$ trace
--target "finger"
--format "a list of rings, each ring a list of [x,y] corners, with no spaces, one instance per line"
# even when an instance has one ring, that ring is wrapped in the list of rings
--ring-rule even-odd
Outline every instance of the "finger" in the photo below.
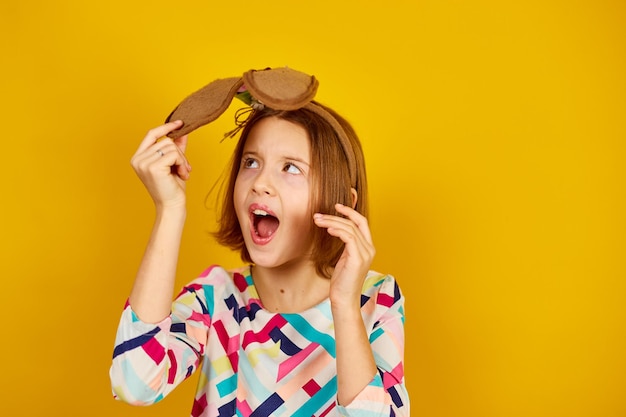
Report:
[[[317,225],[321,227],[328,228],[333,228],[350,229],[357,233],[361,234],[356,224],[350,219],[345,217],[341,217],[336,215],[316,213],[314,216],[314,220]]]
[[[181,151],[180,156],[175,162],[173,168],[179,177],[185,180],[189,180],[191,170],[191,166],[188,162],[184,154],[183,155]]]
[[[329,215],[317,214],[314,216],[314,220],[318,226],[329,228],[348,228],[351,230],[366,242],[373,244],[367,221],[362,215],[355,211],[344,206],[338,206],[337,208],[343,212],[344,217]],[[348,210],[344,210],[345,207]]]
[[[355,233],[354,229],[347,228],[342,225],[338,227],[334,227],[332,226],[327,228],[327,232],[332,236],[339,238],[346,246],[346,248],[349,252],[354,253],[353,251],[362,252],[366,251],[369,252],[369,243],[364,240],[360,233]]]
[[[179,154],[185,162],[186,165],[189,165],[188,161],[186,157],[185,152],[187,145],[187,134],[176,139],[172,139],[168,137],[163,138],[146,149],[145,154],[152,156],[153,151],[162,156],[161,153],[165,154],[166,153],[174,152]]]
[[[186,170],[190,172],[191,170],[191,166],[185,154],[187,146],[188,140],[188,135],[184,135],[174,140],[174,143],[178,148],[185,160],[185,166]]]
[[[169,122],[149,130],[139,146],[137,153],[142,152],[148,148],[153,144],[157,142],[157,138],[158,139],[168,134],[168,133],[181,127],[183,122],[179,120],[175,121]]]
[[[344,215],[354,223],[364,236],[365,240],[369,242],[370,244],[373,243],[368,221],[366,217],[350,207],[337,203],[334,208],[341,214]]]
[[[185,180],[189,179],[190,175],[191,167],[183,151],[186,146],[186,138],[181,140],[174,140],[167,138],[150,146],[145,152],[146,156],[151,162],[159,164],[164,167],[169,168],[169,172],[176,174],[182,179]],[[182,150],[180,145],[182,145]]]
[[[375,255],[375,251],[374,247],[363,239],[360,233],[352,233],[348,230],[343,228],[329,228],[327,230],[330,235],[339,238],[344,244],[344,255],[348,255],[345,259],[347,263],[346,265],[351,265],[356,268],[360,268],[364,265],[370,265]]]
[[[176,144],[183,153],[185,154],[188,141],[188,135],[184,135],[172,141]]]
[[[372,243],[366,239],[362,232],[352,220],[336,216],[330,215],[316,214],[314,217],[314,221],[318,227],[326,228],[329,234],[342,240],[347,245],[354,245],[359,251],[366,250],[370,253],[373,248]]]

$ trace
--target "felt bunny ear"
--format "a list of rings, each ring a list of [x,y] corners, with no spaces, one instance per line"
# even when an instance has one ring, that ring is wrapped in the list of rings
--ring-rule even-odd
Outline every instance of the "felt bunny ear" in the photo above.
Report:
[[[305,108],[316,113],[328,121],[337,133],[347,160],[353,187],[356,183],[356,164],[354,151],[351,142],[339,122],[324,108],[313,101],[319,84],[315,77],[289,68],[282,68],[246,71],[243,76],[216,80],[185,98],[172,112],[165,121],[182,120],[184,125],[179,129],[171,132],[166,136],[175,139],[189,133],[198,128],[215,120],[226,111],[234,97],[239,97],[256,109],[266,106],[275,110],[294,110]]]
[[[285,67],[275,69],[251,70],[243,74],[243,78],[233,78],[219,79],[212,82],[184,99],[168,117],[165,121],[182,120],[184,124],[181,128],[167,135],[172,138],[177,138],[217,119],[228,107],[232,100],[243,86],[257,102],[276,110],[295,110],[303,107],[314,98],[319,84],[315,77],[289,68]]]
[[[251,70],[243,74],[243,83],[252,96],[259,102],[275,110],[295,110],[303,107],[314,98],[319,84],[315,77],[284,67],[286,68],[268,69],[260,71]]]
[[[170,114],[165,121],[182,120],[184,125],[179,129],[171,132],[167,136],[175,139],[191,132],[196,129],[217,119],[227,109],[238,90],[243,84],[242,77],[237,78],[217,79],[184,99]]]

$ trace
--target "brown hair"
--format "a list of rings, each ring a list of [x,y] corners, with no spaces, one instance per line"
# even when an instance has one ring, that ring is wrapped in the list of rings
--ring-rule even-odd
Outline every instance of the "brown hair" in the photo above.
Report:
[[[246,140],[251,130],[258,121],[268,117],[276,117],[302,126],[308,133],[311,151],[312,197],[311,216],[316,212],[335,214],[334,204],[339,203],[352,207],[351,181],[347,158],[337,133],[325,118],[307,109],[287,111],[279,111],[266,108],[262,110],[254,110],[246,121],[231,161],[229,178],[224,189],[218,230],[213,234],[219,243],[239,252],[244,262],[253,262],[244,244],[243,237],[234,206],[234,188]],[[356,163],[356,183],[357,199],[355,210],[364,216],[368,216],[367,191],[367,183],[364,158],[360,142],[354,130],[346,120],[331,109],[316,103],[332,115],[344,130],[353,150]],[[344,246],[343,242],[337,238],[329,235],[325,229],[314,227],[312,258],[315,264],[317,273],[330,278],[331,271],[341,256]]]

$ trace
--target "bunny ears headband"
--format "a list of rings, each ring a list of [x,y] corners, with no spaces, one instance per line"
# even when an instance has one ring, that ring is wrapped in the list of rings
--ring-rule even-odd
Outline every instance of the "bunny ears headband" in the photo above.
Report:
[[[226,111],[235,96],[240,98],[254,109],[259,110],[266,107],[276,110],[289,110],[306,109],[319,115],[331,125],[337,134],[346,157],[348,164],[352,185],[356,185],[356,162],[352,144],[345,131],[338,121],[325,109],[313,101],[319,84],[315,77],[283,66],[283,68],[256,70],[250,70],[244,73],[242,77],[235,77],[216,80],[185,98],[172,112],[165,121],[182,120],[184,124],[180,129],[171,132],[167,135],[174,139],[189,133],[206,124],[215,120]]]

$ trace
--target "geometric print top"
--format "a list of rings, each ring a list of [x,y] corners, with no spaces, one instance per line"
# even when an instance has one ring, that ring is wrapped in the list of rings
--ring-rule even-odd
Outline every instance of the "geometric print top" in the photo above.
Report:
[[[329,299],[301,313],[273,313],[264,309],[260,301],[248,266],[232,272],[213,265],[185,287],[173,302],[171,315],[158,324],[142,323],[127,302],[122,315],[116,338],[110,375],[114,397],[131,404],[146,405],[160,401],[181,382],[197,370],[201,371],[191,412],[191,417],[255,417],[278,416],[290,417],[355,416],[409,416],[409,400],[404,381],[403,357],[404,353],[404,299],[394,277],[369,271],[361,294],[361,310],[379,372],[350,404],[339,406],[336,399],[337,392],[334,329]]]

